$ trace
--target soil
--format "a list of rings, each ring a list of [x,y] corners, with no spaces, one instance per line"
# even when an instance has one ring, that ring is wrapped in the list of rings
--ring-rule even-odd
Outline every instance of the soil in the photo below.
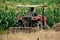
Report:
[[[57,24],[53,25],[52,29],[56,31],[60,31],[60,23],[55,23]]]
[[[21,33],[23,32],[16,33],[4,34],[0,35],[0,39],[3,40],[60,40],[60,31],[56,32],[57,31],[47,30],[42,30],[38,32],[26,33]]]

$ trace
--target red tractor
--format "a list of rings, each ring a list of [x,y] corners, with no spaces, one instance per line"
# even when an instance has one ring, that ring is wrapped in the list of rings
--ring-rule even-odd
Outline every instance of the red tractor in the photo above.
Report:
[[[44,9],[42,9],[42,15],[38,15],[38,13],[34,12],[34,9],[35,7],[41,7],[43,8],[47,6],[39,6],[39,5],[25,5],[25,6],[22,5],[18,5],[17,7],[29,7],[30,8],[30,11],[24,15],[22,18],[21,16],[20,17],[19,16],[17,17],[18,18],[18,23],[20,24],[18,26],[24,26],[24,23],[27,24],[26,27],[33,27],[33,26],[38,24],[40,25],[39,22],[41,23],[43,26],[46,25],[46,17],[44,16]],[[27,24],[27,22],[30,22]],[[26,21],[26,23],[25,22]],[[24,21],[24,22],[23,21]],[[31,22],[31,23],[30,23]],[[30,24],[29,23],[30,23]],[[22,25],[23,24],[23,25]],[[28,25],[28,26],[27,26]]]
[[[31,29],[29,30],[33,29],[37,30],[35,29],[39,30],[44,28],[45,25],[46,27],[46,17],[44,15],[44,7],[46,7],[46,6],[34,5],[17,5],[17,8],[21,7],[20,8],[22,7],[27,8],[27,7],[30,8],[30,11],[23,16],[18,16],[17,18],[18,22],[17,27],[13,27],[15,28],[19,28],[24,30],[27,29]],[[34,12],[34,8],[37,7],[42,7],[42,15],[38,15],[38,13]]]

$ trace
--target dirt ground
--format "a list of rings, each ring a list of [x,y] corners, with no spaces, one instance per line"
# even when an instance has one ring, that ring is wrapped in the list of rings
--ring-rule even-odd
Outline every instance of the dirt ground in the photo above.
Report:
[[[51,30],[47,31],[44,31],[42,30],[38,32],[28,33],[21,33],[23,32],[17,33],[12,34],[14,33],[7,34],[1,35],[0,36],[0,40],[60,40],[60,31],[56,32]]]

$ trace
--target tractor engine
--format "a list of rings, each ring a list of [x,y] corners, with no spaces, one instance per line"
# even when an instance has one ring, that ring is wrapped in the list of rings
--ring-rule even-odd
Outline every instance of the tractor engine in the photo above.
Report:
[[[40,16],[28,17],[21,17],[23,18],[20,17],[18,21],[18,26],[25,27],[36,27],[38,25],[42,25],[42,16],[40,14]],[[46,17],[44,17],[44,25],[46,25]],[[21,18],[21,19],[20,20],[20,18]]]

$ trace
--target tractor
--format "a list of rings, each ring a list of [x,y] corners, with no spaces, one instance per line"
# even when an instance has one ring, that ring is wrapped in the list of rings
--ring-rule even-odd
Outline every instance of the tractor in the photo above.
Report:
[[[46,24],[46,17],[44,15],[44,7],[45,7],[47,6],[34,5],[17,5],[17,8],[22,8],[20,7],[25,8],[30,8],[29,12],[27,13],[23,16],[18,16],[17,18],[18,22],[17,27],[10,27],[10,30],[13,30],[18,31],[18,30],[26,32],[38,31],[44,28]],[[34,11],[36,9],[33,9],[37,7],[41,7],[42,9],[42,15],[38,15],[38,13]]]

